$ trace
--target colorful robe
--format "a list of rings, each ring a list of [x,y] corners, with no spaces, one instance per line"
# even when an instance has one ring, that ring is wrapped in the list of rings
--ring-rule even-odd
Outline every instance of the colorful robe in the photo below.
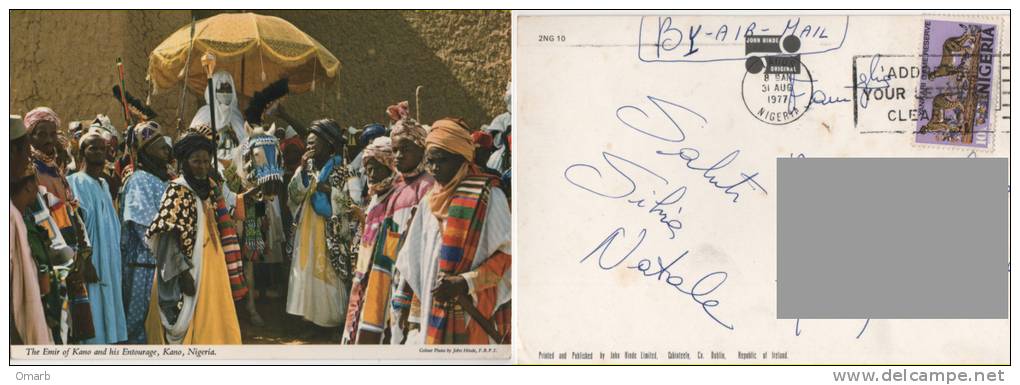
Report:
[[[418,211],[422,213],[413,219],[397,261],[397,267],[420,302],[420,314],[411,314],[408,321],[419,323],[422,327],[417,334],[410,333],[407,340],[407,344],[489,344],[502,342],[492,339],[459,305],[433,301],[431,292],[440,275],[459,275],[466,280],[469,294],[475,308],[494,325],[502,340],[509,340],[510,327],[511,275],[511,217],[506,198],[491,175],[468,175],[458,184],[447,213],[447,219],[441,223],[431,212],[427,195],[419,205]]]
[[[37,177],[40,186],[43,186],[48,191],[58,197],[62,201],[71,203],[75,202],[75,197],[73,192],[67,181],[63,168],[54,162],[47,162],[34,157],[33,162],[38,172]]]
[[[113,344],[127,340],[127,330],[123,304],[121,272],[120,225],[107,184],[104,180],[94,178],[81,170],[67,178],[69,185],[77,198],[85,218],[85,225],[92,248],[92,261],[99,278],[99,282],[87,285],[92,313],[92,319],[96,336],[83,342],[89,344]]]
[[[264,197],[260,198],[255,194],[237,194],[238,199],[235,207],[234,216],[240,227],[239,235],[241,239],[242,254],[245,261],[264,263],[282,263],[285,241],[280,206],[280,199],[276,197]]]
[[[344,314],[349,296],[348,287],[340,278],[331,260],[327,239],[328,220],[340,209],[338,197],[348,192],[339,190],[339,186],[333,185],[332,194],[319,193],[316,188],[319,183],[331,183],[333,169],[332,165],[338,165],[340,157],[335,157],[322,169],[315,173],[316,178],[310,178],[304,170],[307,165],[300,167],[292,178],[288,187],[288,198],[290,207],[295,214],[297,227],[294,232],[293,250],[286,309],[288,313],[302,317],[322,327],[342,327],[344,323]],[[339,247],[350,247],[350,245],[333,245]]]
[[[345,325],[342,340],[342,344],[359,344],[357,337],[369,277],[371,267],[377,253],[382,253],[385,247],[381,242],[385,242],[385,236],[386,210],[392,190],[382,195],[373,196],[367,208],[365,223],[362,233],[358,256],[352,274],[352,285],[348,302]]]
[[[147,340],[151,344],[241,344],[241,336],[234,303],[239,289],[233,279],[233,272],[228,273],[231,259],[241,257],[235,233],[219,188],[214,186],[210,199],[200,201],[182,176],[170,183],[163,195],[158,213],[147,231],[149,245],[157,259],[157,277],[154,281],[146,324]],[[188,274],[194,279],[196,292],[194,296],[183,295],[180,286],[181,274]]]
[[[61,168],[54,164],[49,164],[39,160],[33,160],[38,172],[37,176],[41,192],[45,192],[47,196],[46,203],[51,216],[67,244],[77,249],[88,244],[88,239],[79,239],[79,229],[83,232],[78,204],[73,192]]]
[[[31,212],[24,216],[33,256],[36,260],[41,276],[45,275],[47,279],[45,283],[40,276],[40,285],[48,284],[49,292],[43,296],[44,309],[56,343],[61,344],[70,342],[68,333],[75,329],[76,337],[91,338],[91,309],[82,314],[76,311],[71,314],[67,311],[69,287],[67,279],[77,264],[91,264],[90,260],[75,260],[76,251],[64,238],[57,221],[51,213],[50,206],[56,208],[59,214],[67,218],[66,206],[55,196],[47,192],[45,187],[40,186],[36,201],[30,208]],[[72,315],[88,319],[78,323],[78,327],[72,328],[68,321],[72,320]],[[87,259],[87,251],[80,254],[83,259]]]
[[[168,183],[142,169],[131,173],[126,181],[121,195],[122,217],[121,247],[124,259],[123,270],[123,294],[129,344],[144,344],[146,340],[144,322],[148,310],[156,264],[156,260],[149,249],[145,234],[157,213],[162,196]]]
[[[37,175],[41,191],[47,191],[46,202],[50,216],[66,243],[74,249],[75,261],[71,271],[65,279],[67,286],[70,305],[68,310],[69,316],[68,324],[70,328],[67,338],[68,342],[75,343],[93,338],[95,333],[92,317],[91,302],[89,298],[87,285],[100,282],[91,258],[91,250],[81,209],[65,176],[64,168],[54,161],[45,161],[39,158],[33,158],[33,162],[39,172]]]
[[[413,217],[417,212],[418,203],[433,186],[435,181],[431,175],[424,173],[407,180],[402,179],[395,184],[389,197],[386,201],[384,218],[372,234],[375,247],[371,249],[371,266],[364,280],[365,286],[361,310],[357,318],[357,343],[385,343],[386,328],[390,329],[390,342],[396,344],[403,340],[403,331],[395,321],[399,319],[400,313],[409,309],[409,301],[405,300],[408,294],[394,296],[403,281],[395,272],[394,268],[397,258],[397,246],[404,235]],[[369,228],[366,222],[366,236]]]
[[[50,328],[55,342],[61,345],[65,339],[62,335],[61,323],[66,297],[66,288],[61,287],[62,283],[55,263],[50,258],[51,254],[49,250],[52,244],[47,229],[34,222],[34,215],[28,214],[25,219],[28,235],[28,239],[32,255],[38,268],[40,290],[47,292],[41,296],[47,323]],[[34,205],[33,209],[38,209],[38,205]]]

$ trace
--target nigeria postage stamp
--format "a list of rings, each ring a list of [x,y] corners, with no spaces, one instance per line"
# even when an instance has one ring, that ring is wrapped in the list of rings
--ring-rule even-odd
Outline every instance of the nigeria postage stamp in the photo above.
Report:
[[[995,71],[997,30],[995,25],[951,21],[925,20],[921,63],[922,75],[918,90],[919,107],[915,143],[934,144],[983,149],[991,148],[994,128],[992,124],[991,99],[994,82],[993,75]]]

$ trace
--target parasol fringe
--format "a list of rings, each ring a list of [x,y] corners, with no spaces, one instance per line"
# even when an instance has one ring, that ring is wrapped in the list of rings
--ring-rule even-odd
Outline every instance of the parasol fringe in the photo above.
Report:
[[[312,54],[313,66],[322,65],[327,76],[322,80],[330,82],[340,68],[340,61],[324,46],[313,37],[290,23],[280,24],[274,17],[245,12],[245,14],[225,13],[215,15],[200,22],[193,19],[191,24],[195,32],[189,37],[188,24],[173,34],[151,51],[149,58],[150,71],[157,87],[166,89],[182,87],[180,82],[183,78],[189,93],[202,94],[200,76],[192,76],[186,57],[202,50],[210,50],[220,40],[236,37],[240,33],[246,34],[247,44],[221,46],[224,50],[219,54],[234,57],[239,54],[249,57],[252,49],[258,49],[260,68],[255,75],[258,85],[244,78],[244,95],[250,95],[247,91],[254,91],[279,78],[281,73],[290,75],[292,86],[295,90],[320,92],[317,68],[313,67],[314,75],[311,79],[306,76],[293,76],[295,70],[307,70],[306,66],[298,64],[309,57],[292,57],[276,52],[268,41],[264,41],[268,33],[285,44],[311,41],[315,48]],[[220,21],[247,24],[254,24],[254,28],[209,28],[210,25],[218,25]],[[271,25],[270,32],[261,28],[267,25]],[[267,67],[265,61],[267,54],[270,62]],[[300,78],[302,83],[294,83]]]

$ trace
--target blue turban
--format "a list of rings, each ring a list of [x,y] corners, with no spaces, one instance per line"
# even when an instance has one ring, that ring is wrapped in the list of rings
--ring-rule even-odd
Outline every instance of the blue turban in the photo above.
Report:
[[[376,138],[386,135],[386,127],[381,124],[377,123],[372,123],[364,126],[363,131],[359,139],[359,146],[364,147],[370,143]]]

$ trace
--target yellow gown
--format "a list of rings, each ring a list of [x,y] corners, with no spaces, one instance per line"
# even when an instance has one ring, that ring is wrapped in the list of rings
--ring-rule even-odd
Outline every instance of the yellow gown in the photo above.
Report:
[[[202,206],[205,214],[205,227],[208,231],[204,234],[202,266],[198,284],[199,291],[194,315],[182,343],[186,345],[213,345],[242,344],[241,335],[230,286],[224,253],[221,244],[214,212],[211,206],[203,202]],[[151,302],[146,319],[147,340],[151,344],[166,344],[163,327],[159,313],[157,285],[159,279],[154,279]]]

